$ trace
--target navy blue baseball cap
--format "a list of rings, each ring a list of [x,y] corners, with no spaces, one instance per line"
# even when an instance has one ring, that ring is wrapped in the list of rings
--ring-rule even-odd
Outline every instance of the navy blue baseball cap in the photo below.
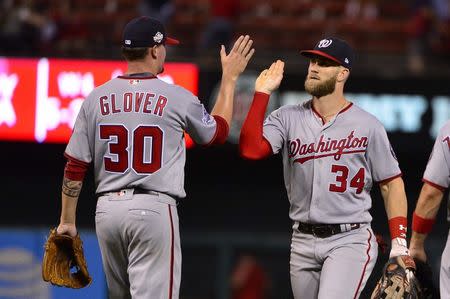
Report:
[[[134,19],[127,23],[123,31],[122,40],[122,45],[128,48],[147,47],[151,47],[157,45],[163,44],[168,45],[175,45],[179,44],[179,41],[173,38],[167,37],[165,29],[163,24],[159,21],[155,19],[146,16],[142,16]]]
[[[354,58],[354,52],[350,45],[345,41],[341,39],[333,37],[329,37],[321,40],[315,45],[314,49],[310,50],[304,50],[299,53],[309,58],[319,56],[327,58],[338,63],[346,68],[351,69]]]

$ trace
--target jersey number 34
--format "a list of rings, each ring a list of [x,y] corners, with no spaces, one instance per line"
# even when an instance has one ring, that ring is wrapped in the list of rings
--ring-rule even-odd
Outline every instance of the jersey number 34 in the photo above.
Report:
[[[329,191],[342,193],[347,190],[349,171],[348,167],[343,165],[338,165],[334,164],[331,168],[331,172],[336,174],[336,183],[329,184]],[[356,189],[356,194],[360,194],[363,190],[364,186],[365,172],[365,168],[360,168],[350,181],[349,187]]]
[[[139,174],[150,174],[155,172],[161,168],[162,160],[163,132],[158,126],[138,126],[132,133],[131,140],[129,141],[129,131],[124,125],[100,125],[100,139],[104,139],[108,140],[109,152],[112,156],[104,156],[104,166],[106,171],[120,173],[126,172],[129,168],[129,157],[131,152],[132,169]],[[132,151],[129,150],[129,142],[132,144]],[[151,149],[147,148],[151,139]],[[146,159],[147,150],[150,153]]]

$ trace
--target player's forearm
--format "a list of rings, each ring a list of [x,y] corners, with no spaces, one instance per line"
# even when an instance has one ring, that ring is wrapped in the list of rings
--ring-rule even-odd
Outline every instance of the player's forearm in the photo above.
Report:
[[[415,210],[416,214],[423,218],[430,219],[434,219],[436,216],[440,206],[443,196],[443,192],[436,188],[425,183],[422,188],[417,203]]]
[[[443,198],[443,192],[436,188],[425,183],[422,188],[417,203],[413,216],[412,227],[413,231],[412,232],[410,248],[423,248],[425,240],[428,234],[431,230],[436,216]]]
[[[60,221],[63,224],[75,224],[76,218],[76,213],[77,203],[81,190],[83,181],[77,181],[71,180],[65,177],[64,176],[62,187],[62,207]]]
[[[389,256],[391,257],[403,255],[409,255],[406,238],[407,228],[407,201],[403,181],[400,177],[392,180],[381,185],[381,192],[384,200],[386,212],[387,213],[391,240],[391,250]]]
[[[245,158],[255,160],[264,158],[270,155],[272,151],[270,144],[263,136],[263,128],[264,116],[269,99],[269,95],[264,93],[255,92],[254,98],[246,119],[242,127],[239,143],[240,154]]]
[[[402,178],[397,178],[380,186],[382,195],[384,200],[385,207],[388,219],[391,219],[397,217],[407,217],[407,200],[404,188],[404,184]]]
[[[64,176],[62,186],[62,205],[61,216],[60,220],[61,224],[75,224],[76,216],[76,210],[78,198],[80,194],[84,177],[89,167],[89,163],[84,162],[73,157],[66,153],[65,156],[68,160],[66,164],[64,172]]]
[[[217,96],[216,102],[212,110],[211,114],[220,116],[226,120],[229,126],[231,126],[232,115],[233,109],[233,103],[235,87],[237,79],[226,75],[223,75],[218,95]]]

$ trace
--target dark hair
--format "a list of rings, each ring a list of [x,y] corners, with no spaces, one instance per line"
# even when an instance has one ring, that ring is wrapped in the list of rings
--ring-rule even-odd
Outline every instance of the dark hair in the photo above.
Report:
[[[122,51],[122,56],[128,61],[132,61],[141,60],[145,58],[149,53],[148,47],[144,47],[132,48],[122,46],[121,53]]]

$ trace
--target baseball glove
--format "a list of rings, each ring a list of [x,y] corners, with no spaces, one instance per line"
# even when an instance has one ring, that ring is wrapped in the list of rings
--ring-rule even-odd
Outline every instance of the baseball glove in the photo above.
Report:
[[[91,283],[92,279],[89,275],[86,262],[83,251],[82,242],[78,234],[74,237],[66,235],[59,235],[56,233],[56,229],[52,229],[45,244],[45,250],[42,265],[42,274],[43,280],[51,283],[54,285],[67,287],[76,289],[85,287]]]
[[[437,288],[433,282],[433,274],[430,266],[426,263],[414,258],[414,261],[416,266],[416,270],[415,275],[420,284],[422,292],[422,299],[428,299],[439,298],[439,294]]]
[[[371,299],[415,299],[422,298],[422,291],[418,281],[414,275],[415,267],[414,261],[410,256],[404,255],[406,256],[399,256],[390,258],[384,267],[382,276],[378,282],[372,294]]]

